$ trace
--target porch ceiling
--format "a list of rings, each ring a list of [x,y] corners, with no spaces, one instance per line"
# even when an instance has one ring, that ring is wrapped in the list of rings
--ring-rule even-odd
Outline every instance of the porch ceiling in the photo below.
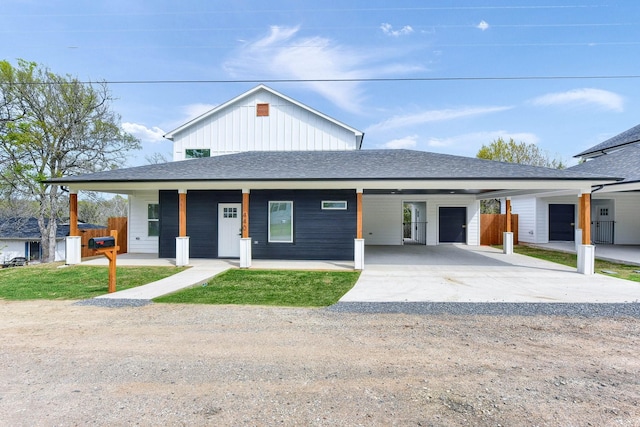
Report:
[[[491,189],[448,189],[443,189],[366,189],[362,192],[365,194],[380,195],[390,195],[388,194],[402,195],[406,194],[413,195],[476,195],[494,191]]]

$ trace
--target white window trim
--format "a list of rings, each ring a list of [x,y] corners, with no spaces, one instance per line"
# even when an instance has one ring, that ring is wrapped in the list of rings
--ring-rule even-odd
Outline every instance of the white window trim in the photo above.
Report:
[[[269,201],[268,204],[268,243],[293,243],[293,224],[294,210],[293,201]],[[290,236],[291,236],[290,240],[272,240],[271,235],[271,205],[277,203],[289,203],[291,206],[291,213],[290,232]]]
[[[150,238],[159,238],[159,231],[160,233],[159,226],[158,227],[158,235],[150,235],[149,232],[149,222],[154,221],[152,222],[157,222],[159,225],[159,202],[155,201],[149,201],[145,204],[147,204],[147,216],[146,220],[147,230],[147,237]],[[149,205],[158,205],[158,218],[156,219],[149,218],[148,213]]]
[[[348,206],[347,201],[339,200],[340,201],[332,200],[323,200],[321,203],[321,209],[324,210],[347,210]],[[343,204],[344,204],[344,207],[326,207],[325,204],[336,204],[334,203]]]

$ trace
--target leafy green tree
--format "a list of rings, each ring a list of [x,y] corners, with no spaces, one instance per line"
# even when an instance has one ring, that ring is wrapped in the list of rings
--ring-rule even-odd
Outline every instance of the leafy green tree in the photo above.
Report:
[[[38,202],[38,221],[42,238],[43,261],[53,261],[56,241],[57,220],[62,212],[66,212],[64,188],[46,183],[47,179],[76,174],[113,169],[125,163],[127,151],[141,148],[139,140],[120,129],[120,116],[111,110],[112,97],[106,83],[84,83],[69,75],[57,75],[48,69],[33,62],[18,60],[16,67],[6,61],[0,61],[0,186],[11,191],[16,197],[29,198]]]
[[[522,164],[552,168],[557,169],[563,169],[566,167],[562,159],[549,157],[548,153],[544,152],[536,145],[532,143],[528,144],[524,142],[516,143],[512,138],[507,142],[500,138],[487,145],[483,145],[478,152],[476,157],[482,159]],[[481,213],[500,213],[500,201],[497,199],[481,200]]]
[[[550,158],[548,154],[540,149],[536,144],[523,142],[517,143],[512,139],[507,142],[500,138],[487,145],[483,145],[478,152],[476,158],[491,160],[545,167],[557,169],[563,169],[566,167],[562,160],[557,158]]]

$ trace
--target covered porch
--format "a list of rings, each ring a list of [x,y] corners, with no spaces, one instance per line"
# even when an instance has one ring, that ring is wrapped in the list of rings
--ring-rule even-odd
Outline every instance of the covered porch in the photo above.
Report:
[[[473,246],[480,243],[479,217],[481,199],[502,198],[509,204],[511,195],[536,194],[572,194],[580,198],[580,224],[590,224],[590,189],[597,184],[610,182],[616,179],[523,165],[496,162],[409,150],[358,150],[349,152],[250,152],[125,169],[51,180],[58,185],[68,185],[70,192],[71,240],[76,238],[77,192],[82,190],[127,194],[142,202],[129,223],[137,225],[136,235],[129,235],[129,242],[152,240],[146,228],[160,230],[154,246],[150,245],[145,249],[162,257],[175,257],[177,265],[188,265],[192,256],[203,258],[239,258],[240,268],[249,268],[257,259],[352,260],[356,270],[365,270],[365,246],[395,244],[402,247],[406,239],[428,245],[463,243]],[[592,275],[593,256],[589,226],[583,230],[579,272]],[[406,236],[403,224],[403,208],[409,206],[411,224],[424,223],[426,234]],[[263,166],[277,164],[278,168]]]

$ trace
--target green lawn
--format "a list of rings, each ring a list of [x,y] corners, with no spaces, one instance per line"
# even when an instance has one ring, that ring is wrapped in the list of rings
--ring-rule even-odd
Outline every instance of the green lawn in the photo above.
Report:
[[[108,267],[80,265],[58,268],[63,263],[50,263],[30,266],[0,269],[0,299],[13,300],[56,299],[86,299],[108,293]],[[146,284],[167,277],[184,270],[186,268],[166,267],[117,267],[117,279],[116,290],[122,290]]]
[[[542,249],[532,247],[525,245],[515,245],[514,252],[520,254],[529,256],[569,266],[573,267],[577,267],[577,258],[576,254],[567,253]],[[604,274],[623,279],[640,282],[640,273],[636,273],[640,270],[640,266],[622,264],[596,259],[594,268],[596,273]],[[603,271],[614,272],[617,274],[610,274],[604,273]]]
[[[359,272],[343,271],[296,271],[274,270],[237,270],[233,269],[217,276],[204,285],[179,291],[173,294],[156,298],[153,302],[174,303],[222,304],[313,307],[322,307],[336,303],[342,296],[354,286],[359,276]]]

